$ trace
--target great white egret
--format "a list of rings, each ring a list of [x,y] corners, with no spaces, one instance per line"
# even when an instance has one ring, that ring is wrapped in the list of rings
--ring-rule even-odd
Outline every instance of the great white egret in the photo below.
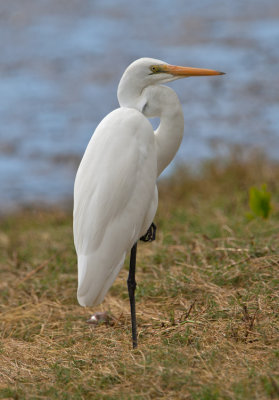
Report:
[[[173,159],[180,145],[183,136],[184,126],[183,112],[176,93],[170,88],[160,85],[174,80],[191,76],[220,75],[224,73],[208,69],[174,66],[159,60],[150,58],[142,58],[133,62],[125,71],[120,81],[117,94],[120,107],[108,114],[97,127],[88,145],[77,172],[74,189],[74,241],[78,259],[78,285],[77,298],[81,306],[91,306],[100,304],[117,276],[124,262],[126,254],[131,250],[130,268],[128,282],[128,286],[131,308],[133,347],[137,346],[134,291],[136,287],[135,276],[136,246],[138,240],[143,237],[145,241],[153,240],[155,235],[153,220],[157,209],[158,197],[156,182],[157,178]],[[159,128],[154,132],[148,117],[160,117]]]

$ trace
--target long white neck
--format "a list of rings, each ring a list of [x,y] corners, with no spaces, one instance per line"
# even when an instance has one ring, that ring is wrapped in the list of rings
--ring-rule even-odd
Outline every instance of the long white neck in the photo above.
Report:
[[[160,90],[161,110],[159,117],[160,117],[160,124],[155,132],[155,136],[157,151],[157,175],[159,176],[162,172],[170,163],[173,159],[179,148],[183,137],[184,129],[184,117],[181,105],[175,92],[168,87],[162,86],[156,88]],[[161,100],[163,96],[164,100]]]
[[[121,89],[125,86],[119,85],[118,92],[118,97],[120,105],[125,107],[134,108],[143,113],[147,118],[154,117],[160,117],[160,123],[157,129],[154,133],[155,137],[157,152],[157,176],[159,176],[172,160],[177,152],[182,141],[184,129],[184,118],[182,109],[178,98],[175,92],[170,87],[156,85],[148,86],[144,89],[136,87],[135,82],[134,85],[129,85],[129,91]]]

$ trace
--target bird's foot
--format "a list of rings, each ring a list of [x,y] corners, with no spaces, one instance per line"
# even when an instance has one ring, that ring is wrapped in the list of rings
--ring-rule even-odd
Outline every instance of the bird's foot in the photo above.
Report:
[[[104,324],[108,325],[111,323],[112,317],[107,313],[109,312],[96,312],[91,316],[89,320],[85,321],[89,324],[97,326],[97,325]]]
[[[153,223],[152,223],[145,235],[143,235],[140,239],[141,241],[148,242],[154,241],[156,238],[156,229],[157,229],[155,224]]]

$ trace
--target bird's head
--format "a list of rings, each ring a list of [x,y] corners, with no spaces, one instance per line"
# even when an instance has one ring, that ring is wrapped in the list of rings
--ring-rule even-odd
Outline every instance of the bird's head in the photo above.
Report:
[[[167,83],[179,79],[194,76],[198,76],[221,75],[225,73],[209,69],[186,67],[171,65],[161,60],[150,58],[142,58],[135,61],[127,67],[120,81],[118,88],[118,99],[121,106],[130,106],[132,96],[140,95],[140,94],[147,86]]]

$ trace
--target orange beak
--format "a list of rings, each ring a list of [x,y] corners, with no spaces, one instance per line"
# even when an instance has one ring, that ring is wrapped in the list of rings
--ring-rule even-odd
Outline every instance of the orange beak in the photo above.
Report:
[[[170,65],[160,65],[160,70],[163,72],[170,74],[174,76],[181,77],[199,76],[203,76],[222,75],[226,73],[222,72],[221,72],[209,69],[198,68],[186,67]]]

